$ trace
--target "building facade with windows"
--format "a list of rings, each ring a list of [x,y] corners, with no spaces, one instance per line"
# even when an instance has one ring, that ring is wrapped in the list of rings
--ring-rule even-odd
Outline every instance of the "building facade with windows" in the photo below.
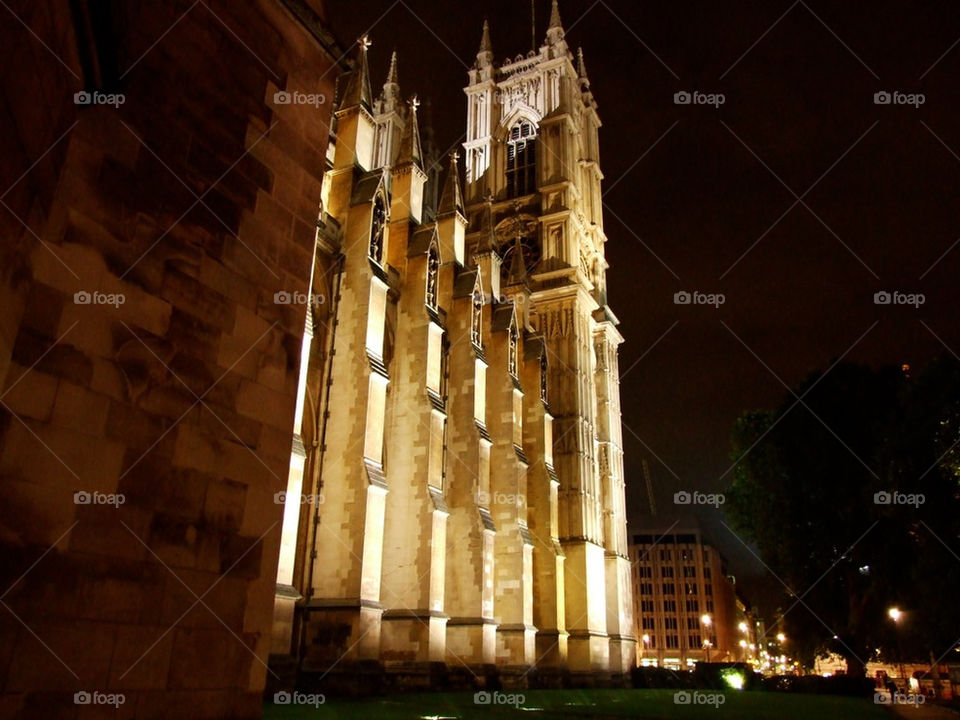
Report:
[[[640,665],[690,669],[697,661],[728,662],[741,661],[740,640],[745,640],[748,632],[741,630],[736,605],[733,579],[727,575],[726,562],[718,550],[707,541],[699,530],[678,530],[674,528],[666,533],[634,534],[630,549],[635,600]]]
[[[634,604],[627,545],[617,351],[622,339],[607,301],[598,148],[600,121],[582,56],[568,48],[556,1],[542,47],[496,64],[487,23],[467,87],[466,174],[461,183],[458,154],[450,155],[442,181],[430,146],[421,141],[416,98],[402,99],[395,55],[379,95],[372,91],[367,62],[368,40],[359,41],[354,70],[341,78],[326,173],[300,385],[300,403],[285,508],[274,632],[274,668],[295,668],[299,677],[343,684],[375,673],[389,683],[429,686],[455,675],[478,687],[494,676],[515,686],[546,678],[625,676],[636,663]]]

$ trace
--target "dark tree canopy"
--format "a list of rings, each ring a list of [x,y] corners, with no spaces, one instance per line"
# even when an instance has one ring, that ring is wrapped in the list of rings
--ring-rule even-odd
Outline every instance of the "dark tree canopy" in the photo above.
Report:
[[[951,657],[960,635],[960,622],[953,603],[960,588],[960,548],[958,514],[960,463],[960,361],[941,358],[915,378],[904,368],[872,368],[843,363],[809,377],[775,410],[747,411],[737,421],[732,432],[732,458],[737,461],[725,508],[734,529],[756,549],[762,561],[784,582],[784,624],[790,629],[791,653],[809,665],[817,655],[832,651],[847,659],[849,671],[863,673],[865,664],[879,653],[885,660]],[[887,615],[888,607],[899,606],[905,613],[897,625]]]

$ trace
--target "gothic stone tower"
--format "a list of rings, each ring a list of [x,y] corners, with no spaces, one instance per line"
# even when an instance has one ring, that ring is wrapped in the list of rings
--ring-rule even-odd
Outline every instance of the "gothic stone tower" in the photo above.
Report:
[[[348,683],[371,671],[389,685],[428,687],[446,679],[482,688],[495,675],[505,686],[558,681],[568,673],[590,678],[624,674],[635,664],[631,588],[628,571],[616,356],[620,336],[605,301],[597,142],[598,117],[581,58],[575,68],[555,5],[547,40],[538,52],[494,68],[487,26],[468,89],[467,186],[463,192],[455,153],[442,185],[420,133],[416,98],[401,98],[396,56],[377,99],[371,89],[365,37],[359,44],[353,70],[340,78],[313,272],[313,293],[330,299],[307,317],[325,339],[304,348],[302,443],[296,443],[285,509],[275,628],[275,667],[295,662],[302,682]]]
[[[563,557],[563,587],[559,590],[566,631],[567,664],[573,672],[626,671],[636,660],[626,531],[617,349],[622,340],[606,298],[604,243],[598,151],[599,118],[581,51],[575,57],[567,46],[557,4],[554,0],[545,43],[537,50],[495,65],[487,23],[467,89],[466,196],[471,228],[481,228],[483,213],[492,211],[495,249],[501,256],[505,283],[522,284],[528,294],[521,305],[527,325],[545,341],[548,372],[546,393],[553,418],[552,482],[558,483],[558,537]],[[537,566],[534,562],[538,582],[552,583],[553,570]],[[563,631],[548,624],[559,640],[562,654]],[[474,247],[485,239],[469,235],[467,244]]]

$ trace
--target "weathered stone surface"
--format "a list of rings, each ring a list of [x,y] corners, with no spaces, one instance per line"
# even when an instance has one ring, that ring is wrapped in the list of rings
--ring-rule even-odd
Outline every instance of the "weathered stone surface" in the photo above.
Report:
[[[0,180],[6,208],[0,208],[0,520],[1,588],[17,582],[0,609],[0,717],[104,717],[104,708],[74,705],[75,690],[126,693],[126,702],[109,717],[257,718],[268,655],[282,507],[271,500],[286,484],[305,309],[302,303],[279,312],[273,300],[279,290],[306,292],[321,186],[300,181],[324,175],[330,106],[274,106],[273,93],[286,89],[332,95],[338,51],[317,17],[306,23],[281,0],[233,2],[49,5],[12,0],[0,34],[9,61],[1,81],[4,97],[24,99],[11,106],[0,144]],[[85,90],[124,94],[121,105],[76,104],[73,93]],[[180,617],[196,600],[187,586],[205,601]]]

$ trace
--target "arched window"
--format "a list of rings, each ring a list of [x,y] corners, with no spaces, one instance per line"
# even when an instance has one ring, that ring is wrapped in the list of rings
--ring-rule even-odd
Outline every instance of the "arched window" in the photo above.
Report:
[[[426,284],[425,301],[427,306],[434,310],[437,310],[438,298],[438,273],[440,264],[439,257],[436,246],[431,246],[428,252],[426,280]]]
[[[474,346],[478,349],[482,347],[482,332],[481,334],[482,318],[483,295],[478,286],[473,292],[472,301],[471,332],[471,340]]]
[[[536,191],[536,130],[533,124],[525,120],[520,120],[511,128],[507,141],[506,173],[507,177],[507,197],[517,197],[527,195]]]
[[[384,238],[384,232],[386,221],[386,212],[384,203],[381,196],[377,195],[374,204],[372,215],[370,241],[368,256],[380,266],[383,262]]]
[[[508,365],[508,370],[511,376],[516,380],[518,376],[518,363],[519,365],[518,347],[519,333],[515,322],[510,325],[509,336]]]

